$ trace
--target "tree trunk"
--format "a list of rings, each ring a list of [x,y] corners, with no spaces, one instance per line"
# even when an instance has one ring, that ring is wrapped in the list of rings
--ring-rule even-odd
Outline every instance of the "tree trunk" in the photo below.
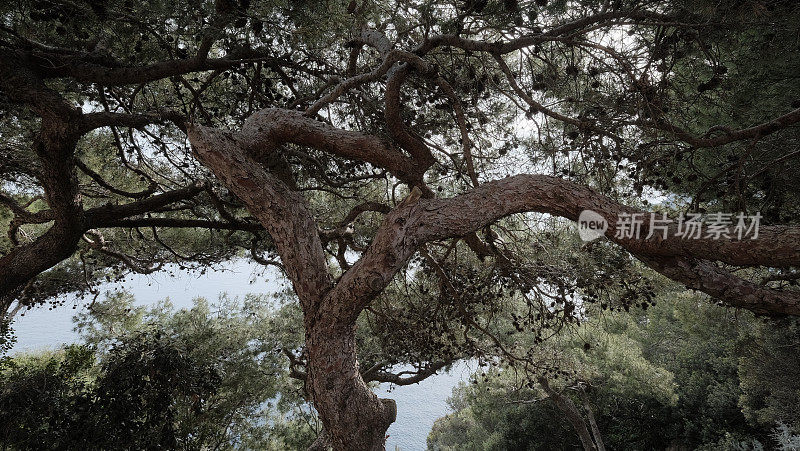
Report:
[[[538,380],[543,389],[548,396],[554,403],[558,409],[562,411],[575,430],[579,437],[585,451],[599,451],[593,440],[588,428],[578,409],[572,401],[567,396],[563,395],[550,387],[548,382],[543,376]]]
[[[594,439],[596,445],[599,451],[606,451],[600,430],[598,425],[589,399],[582,385],[579,385],[578,389],[580,397],[585,408]]]
[[[0,258],[0,317],[5,317],[10,307],[25,285],[41,273],[70,257],[77,249],[83,230],[84,217],[79,186],[73,160],[77,136],[66,121],[68,117],[55,119],[43,119],[40,132],[33,145],[40,162],[39,180],[42,185],[53,223],[49,230],[29,243],[14,247],[5,255]]]
[[[359,371],[356,356],[355,325],[323,320],[313,325],[307,324],[306,344],[308,355],[308,373],[307,386],[312,396],[315,407],[324,425],[324,431],[311,449],[356,450],[360,451],[375,450],[383,450],[386,436],[386,431],[396,417],[396,403],[389,399],[379,399],[364,382]]]
[[[189,125],[188,132],[199,158],[230,189],[247,205],[249,211],[260,220],[274,241],[303,311],[307,355],[306,370],[306,386],[325,429],[311,449],[356,450],[360,451],[383,450],[386,430],[396,417],[396,406],[393,400],[381,400],[371,391],[362,378],[357,363],[355,323],[367,293],[373,295],[381,290],[363,286],[346,286],[335,288],[329,274],[317,224],[304,197],[291,189],[273,174],[266,171],[241,142],[228,133],[204,127]],[[353,276],[354,267],[344,275],[346,279],[360,281],[364,278]]]

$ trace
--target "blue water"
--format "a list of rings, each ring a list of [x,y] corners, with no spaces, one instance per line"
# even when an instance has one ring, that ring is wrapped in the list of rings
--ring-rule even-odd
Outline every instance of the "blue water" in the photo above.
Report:
[[[138,305],[149,305],[168,297],[176,308],[190,307],[194,298],[201,296],[213,301],[221,292],[233,297],[253,293],[271,293],[283,289],[286,282],[275,271],[264,271],[261,266],[240,261],[227,264],[219,272],[209,272],[204,275],[176,270],[174,279],[162,273],[150,276],[136,275],[121,283],[105,285],[104,290],[124,289],[132,293]],[[375,391],[379,396],[395,399],[398,407],[397,421],[388,429],[387,450],[417,451],[426,449],[426,439],[435,420],[450,412],[446,402],[454,386],[469,377],[470,367],[465,364],[458,364],[448,373],[435,375],[415,385],[399,387],[383,384]],[[58,347],[64,344],[78,341],[78,335],[73,329],[72,316],[86,307],[69,296],[65,305],[52,310],[38,309],[18,314],[13,324],[18,340],[12,352]]]

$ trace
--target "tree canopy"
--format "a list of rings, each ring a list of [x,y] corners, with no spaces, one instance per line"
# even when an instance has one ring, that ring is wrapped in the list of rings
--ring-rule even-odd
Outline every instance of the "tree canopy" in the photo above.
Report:
[[[538,355],[549,339],[606,311],[649,307],[668,279],[722,304],[777,318],[800,313],[795,267],[800,263],[796,136],[800,113],[798,9],[793,1],[617,0],[569,0],[416,2],[194,0],[177,4],[170,2],[24,0],[0,5],[0,218],[7,233],[0,240],[0,309],[6,319],[69,292],[96,293],[102,283],[141,273],[187,267],[204,271],[223,261],[242,256],[280,268],[291,283],[302,314],[304,345],[285,353],[325,426],[314,446],[320,449],[380,449],[396,409],[393,401],[376,398],[366,382],[414,383],[461,358],[499,358],[530,374],[544,388],[557,366],[542,375]],[[607,223],[603,239],[589,243],[579,241],[571,226],[588,209]],[[689,234],[683,219],[692,212],[723,223],[714,233]],[[737,235],[736,213],[761,220],[757,234]],[[621,217],[638,218],[641,237],[627,233]],[[400,363],[415,367],[411,375],[391,372]],[[771,415],[769,402],[749,415]],[[673,219],[666,225],[657,222],[656,211]],[[497,334],[522,338],[508,342]]]
[[[648,310],[614,314],[600,320],[595,320],[550,344],[559,349],[558,356],[569,356],[569,367],[578,371],[553,381],[579,407],[581,416],[597,423],[601,443],[610,449],[659,449],[667,447],[687,449],[791,449],[792,438],[783,438],[780,433],[785,421],[796,423],[798,395],[794,370],[788,370],[798,353],[780,345],[762,331],[776,330],[796,336],[793,325],[764,323],[749,315],[737,314],[706,303],[698,297],[687,293],[666,292],[659,296],[660,303]],[[428,440],[429,450],[507,449],[574,449],[582,446],[572,424],[564,419],[565,413],[557,408],[540,386],[530,386],[510,367],[477,372],[471,384],[458,387],[450,401],[455,413],[438,420]],[[770,354],[787,350],[786,366],[764,364],[767,360],[750,358],[752,348]],[[753,415],[754,409],[763,409],[764,416]],[[763,391],[757,396],[751,395],[754,389]]]
[[[285,325],[296,313],[296,307],[273,308],[260,297],[255,296],[234,300],[224,297],[214,304],[204,299],[195,300],[193,308],[176,311],[168,301],[148,309],[134,306],[132,296],[118,292],[75,318],[83,340],[56,352],[18,355],[0,367],[0,444],[15,449],[120,449],[124,447],[175,449],[302,449],[312,442],[319,426],[303,398],[300,384],[289,377],[281,349],[299,341]]]

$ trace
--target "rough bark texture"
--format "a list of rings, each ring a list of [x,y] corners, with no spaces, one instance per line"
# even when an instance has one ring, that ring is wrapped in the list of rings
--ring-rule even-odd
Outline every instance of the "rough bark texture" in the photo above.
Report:
[[[318,227],[303,196],[266,169],[269,158],[285,143],[301,144],[390,169],[400,175],[419,174],[418,164],[378,139],[332,128],[292,111],[269,109],[255,115],[240,132],[235,133],[191,125],[186,130],[200,160],[247,205],[250,212],[257,218],[272,237],[303,308],[308,357],[306,383],[325,429],[314,447],[341,449],[382,449],[386,430],[395,417],[395,407],[392,401],[378,399],[365,384],[356,361],[355,324],[357,317],[390,282],[394,276],[425,243],[437,240],[473,236],[475,231],[513,213],[542,212],[576,221],[581,211],[589,208],[601,214],[610,224],[606,237],[629,251],[643,262],[672,279],[722,299],[733,305],[765,314],[800,314],[800,295],[794,291],[779,291],[750,283],[715,265],[710,259],[736,265],[794,266],[800,264],[800,229],[792,227],[762,227],[759,240],[681,240],[670,233],[667,239],[643,240],[616,238],[616,219],[620,213],[638,212],[584,186],[555,177],[539,175],[519,175],[486,183],[451,199],[422,198],[419,188],[387,214],[368,248],[334,285],[329,274]],[[578,411],[579,424],[573,421],[586,449],[598,449]],[[577,408],[551,389],[547,392],[564,411],[574,415]],[[425,159],[408,134],[404,149]],[[649,230],[649,215],[644,215],[643,234]]]
[[[502,40],[473,40],[458,34],[428,36],[414,48],[402,50],[381,31],[366,29],[353,35],[346,80],[331,77],[317,100],[303,112],[272,107],[253,114],[238,133],[185,125],[175,112],[134,114],[108,111],[85,114],[44,83],[49,78],[103,87],[143,84],[197,71],[224,70],[255,61],[277,68],[296,66],[291,59],[272,57],[272,49],[239,49],[222,58],[208,58],[218,31],[231,16],[224,14],[210,22],[194,55],[137,66],[83,51],[66,51],[20,38],[23,44],[0,48],[0,91],[13,102],[30,108],[42,121],[33,149],[41,168],[38,177],[50,210],[32,214],[6,196],[0,198],[24,223],[53,223],[48,231],[0,258],[0,314],[6,311],[17,294],[38,275],[73,254],[82,235],[93,227],[210,227],[229,230],[266,230],[271,236],[303,309],[308,360],[306,382],[325,429],[315,447],[359,450],[382,449],[386,430],[395,417],[393,402],[378,399],[365,384],[356,359],[355,319],[426,242],[462,237],[479,255],[499,257],[474,232],[510,214],[538,211],[575,221],[582,210],[590,209],[602,215],[610,225],[606,237],[661,274],[738,307],[769,315],[800,314],[800,292],[757,285],[727,271],[722,265],[786,268],[800,266],[800,228],[784,226],[761,227],[758,240],[682,240],[671,229],[666,239],[616,239],[616,219],[620,213],[640,213],[577,183],[541,175],[520,175],[484,183],[476,173],[471,154],[469,132],[461,101],[427,56],[436,49],[447,47],[482,53],[495,60],[514,93],[531,110],[581,130],[616,139],[613,128],[605,131],[586,119],[543,106],[525,92],[503,58],[516,51],[552,41],[567,42],[606,24],[631,21],[674,24],[675,18],[644,10],[605,11],[557,23],[536,34]],[[76,174],[75,145],[83,135],[101,126],[137,127],[169,120],[187,132],[200,160],[242,201],[261,224],[236,220],[217,221],[141,216],[197,195],[205,189],[201,186],[189,186],[158,194],[149,189],[132,195],[129,203],[83,210]],[[274,163],[284,144],[307,146],[346,159],[367,163],[390,173],[414,191],[394,209],[381,205],[363,207],[386,213],[385,219],[360,259],[334,284],[327,267],[324,245],[332,234],[321,232],[303,195],[298,191],[286,164]],[[451,199],[436,199],[425,183],[426,172],[436,161],[429,144],[404,122],[402,90],[413,75],[437,86],[457,117],[465,168],[473,189]],[[389,138],[341,129],[317,120],[317,113],[357,87],[384,79],[384,128]],[[710,133],[697,137],[667,121],[662,115],[633,123],[644,130],[658,130],[699,149],[745,140],[758,139],[800,123],[800,108],[763,123],[715,136]],[[359,55],[362,46],[370,46],[380,54],[380,62],[360,74]],[[649,87],[631,71],[630,62],[621,58],[618,69],[628,73],[633,90]],[[578,430],[585,445],[592,443],[585,423]],[[649,214],[644,214],[641,232],[647,235]],[[89,168],[81,168],[91,179],[100,177]],[[572,415],[576,406],[561,402]]]
[[[0,91],[15,103],[29,106],[42,120],[32,144],[32,149],[40,166],[32,170],[39,182],[49,209],[34,214],[17,205],[9,198],[1,199],[15,213],[15,219],[25,223],[53,223],[46,232],[27,243],[17,245],[0,258],[0,317],[6,316],[12,304],[35,277],[73,255],[83,234],[89,229],[113,224],[126,218],[139,215],[194,196],[204,190],[202,186],[192,186],[149,196],[153,192],[146,192],[135,201],[122,205],[107,205],[87,210],[83,208],[76,169],[75,151],[78,141],[87,133],[99,127],[112,125],[137,126],[162,121],[164,117],[157,115],[136,115],[116,113],[95,113],[85,114],[44,83],[42,71],[35,71],[24,64],[29,63],[12,52],[0,50]]]
[[[30,243],[16,247],[0,259],[0,312],[5,313],[17,293],[34,277],[72,254],[81,236],[84,218],[77,180],[72,160],[78,138],[76,123],[79,118],[79,112],[71,107],[56,93],[45,86],[41,79],[30,71],[13,63],[12,56],[2,51],[0,55],[0,89],[18,101],[30,104],[42,119],[40,130],[33,144],[34,150],[41,163],[39,178],[45,192],[45,197],[52,210],[47,219],[53,221],[53,226],[42,236]]]
[[[396,417],[396,405],[392,399],[380,399],[371,391],[362,378],[357,361],[355,337],[355,324],[344,321],[322,320],[307,329],[306,347],[308,354],[308,376],[307,383],[313,397],[314,404],[322,419],[326,433],[324,440],[335,449],[350,450],[384,450],[386,431]]]
[[[402,179],[413,173],[413,162],[395,147],[389,143],[377,137],[335,128],[322,122],[306,117],[301,112],[278,109],[264,109],[248,118],[243,128],[237,135],[237,139],[247,148],[256,151],[271,152],[276,150],[276,143],[292,143],[317,148],[347,158],[368,162],[388,170]]]
[[[328,446],[338,450],[383,450],[386,431],[397,415],[393,400],[380,400],[364,382],[358,367],[355,339],[355,307],[348,293],[334,292],[317,226],[302,195],[289,189],[286,185],[264,169],[248,150],[253,148],[229,133],[192,125],[187,131],[200,160],[214,172],[217,177],[243,201],[254,216],[259,219],[272,237],[303,309],[308,360],[306,386],[323,423],[325,431],[314,448],[323,449]]]

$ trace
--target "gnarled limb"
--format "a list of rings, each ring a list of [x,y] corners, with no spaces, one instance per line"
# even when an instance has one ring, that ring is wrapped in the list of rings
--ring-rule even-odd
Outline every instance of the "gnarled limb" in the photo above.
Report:
[[[317,225],[307,207],[307,203],[300,193],[290,190],[288,186],[263,168],[260,163],[246,149],[252,148],[253,144],[229,133],[196,125],[188,125],[188,135],[201,162],[212,170],[221,181],[244,202],[251,214],[258,219],[272,237],[304,310],[315,311],[317,302],[332,286],[325,259],[323,248],[317,229]],[[270,152],[274,144],[262,140],[263,151]],[[244,137],[251,137],[251,133],[246,133]]]
[[[242,130],[233,135],[239,144],[251,151],[269,153],[277,150],[276,144],[290,143],[312,147],[346,158],[370,163],[378,167],[384,168],[402,180],[414,173],[414,163],[398,149],[378,137],[340,129],[307,117],[301,112],[282,109],[264,109],[248,118]]]
[[[365,378],[369,381],[384,383],[389,383],[400,386],[410,385],[418,383],[442,369],[453,362],[440,361],[436,361],[416,371],[403,371],[396,373],[386,371],[374,370],[376,371],[365,372]]]
[[[710,260],[736,265],[800,266],[800,228],[784,226],[762,226],[757,240],[718,240],[708,239],[684,240],[669,233],[667,239],[636,239],[616,237],[616,219],[620,213],[630,213],[635,211],[582,185],[554,177],[539,175],[520,175],[486,183],[462,195],[449,199],[420,199],[417,203],[398,207],[387,216],[369,248],[344,276],[332,292],[343,291],[353,294],[349,313],[355,316],[379,294],[422,244],[432,241],[465,236],[501,218],[515,213],[530,212],[548,213],[575,221],[583,210],[590,209],[601,214],[610,223],[606,236],[667,277],[721,299],[731,305],[748,309],[761,314],[800,314],[800,292],[774,290],[740,279],[713,265]],[[644,237],[647,232],[649,221],[645,220],[641,230]]]
[[[189,137],[199,158],[230,189],[244,202],[250,212],[261,222],[272,238],[303,309],[307,351],[306,384],[325,429],[316,446],[350,450],[383,450],[386,429],[395,419],[396,407],[393,401],[379,399],[368,387],[361,376],[357,362],[355,332],[355,319],[342,307],[349,304],[347,293],[337,293],[342,298],[334,299],[329,297],[333,285],[328,270],[317,226],[302,195],[290,189],[273,175],[265,170],[247,149],[252,149],[252,143],[243,142],[236,136],[217,130],[193,125],[188,127]],[[260,150],[268,152],[273,149],[267,147]]]

